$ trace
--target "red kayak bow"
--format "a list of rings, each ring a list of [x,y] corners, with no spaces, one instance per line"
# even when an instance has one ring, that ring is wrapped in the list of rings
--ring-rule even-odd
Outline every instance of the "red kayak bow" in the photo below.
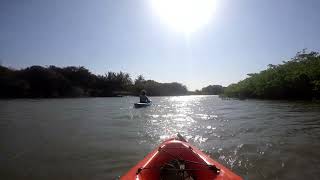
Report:
[[[124,175],[119,179],[124,180],[165,180],[169,179],[180,180],[242,180],[242,178],[234,173],[230,170],[212,159],[197,148],[188,143],[182,136],[178,134],[176,138],[172,138],[165,141],[159,146],[150,153],[142,160],[132,168]]]

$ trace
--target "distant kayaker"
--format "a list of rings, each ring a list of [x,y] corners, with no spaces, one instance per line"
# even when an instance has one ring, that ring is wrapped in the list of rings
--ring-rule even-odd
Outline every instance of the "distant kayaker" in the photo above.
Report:
[[[144,90],[141,91],[140,99],[140,103],[150,103],[151,101],[146,95],[146,91]]]

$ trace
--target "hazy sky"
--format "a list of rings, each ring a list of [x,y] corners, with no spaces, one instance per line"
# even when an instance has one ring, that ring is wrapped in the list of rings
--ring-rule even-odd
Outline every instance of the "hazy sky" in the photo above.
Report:
[[[47,65],[66,66],[73,65],[86,67],[96,74],[103,74],[108,71],[124,71],[129,73],[134,77],[141,73],[148,79],[153,79],[160,82],[168,82],[177,81],[186,84],[189,89],[193,90],[211,84],[218,84],[227,85],[245,78],[247,73],[258,72],[271,63],[275,64],[291,58],[296,52],[304,48],[320,51],[320,0],[217,0],[216,9],[209,23],[187,37],[184,33],[176,31],[162,21],[160,16],[155,14],[151,6],[150,0],[0,0],[0,61],[3,65],[17,68],[21,68],[32,65]]]

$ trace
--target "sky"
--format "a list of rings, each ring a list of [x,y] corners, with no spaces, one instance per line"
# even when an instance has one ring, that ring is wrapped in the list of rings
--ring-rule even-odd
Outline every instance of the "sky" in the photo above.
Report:
[[[188,34],[178,31],[167,24],[155,10],[150,0],[0,0],[0,61],[2,65],[18,69],[27,67],[32,65],[83,66],[89,69],[93,74],[103,74],[109,71],[123,71],[131,74],[134,79],[140,73],[147,79],[151,79],[161,82],[180,82],[186,85],[190,91],[212,84],[229,85],[247,77],[246,74],[260,71],[266,68],[268,64],[278,64],[293,57],[298,52],[305,48],[316,51],[320,51],[320,0],[258,0],[215,0],[215,9],[207,23],[193,32]]]

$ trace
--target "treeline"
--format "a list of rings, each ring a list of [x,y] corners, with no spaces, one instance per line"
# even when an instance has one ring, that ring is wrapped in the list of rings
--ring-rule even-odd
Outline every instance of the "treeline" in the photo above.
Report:
[[[298,52],[290,61],[284,61],[283,64],[275,65],[270,64],[267,69],[260,72],[261,73],[248,74],[249,77],[235,84],[232,84],[227,87],[224,92],[224,95],[229,97],[244,98],[278,99],[320,99],[320,56],[318,52],[311,52],[307,53],[304,49],[302,52]]]
[[[0,98],[40,98],[63,97],[102,97],[126,95],[138,95],[142,89],[146,89],[149,95],[185,95],[187,92],[187,87],[179,83],[161,83],[151,80],[146,80],[140,75],[134,82],[128,73],[118,72],[120,73],[110,72],[104,75],[97,75],[93,74],[87,69],[83,67],[62,67],[64,68],[53,66],[46,67],[38,66],[33,66],[23,69],[18,70],[12,69],[2,66],[0,66]]]
[[[194,92],[189,92],[185,86],[177,82],[169,83],[160,83],[153,80],[146,80],[140,75],[134,81],[128,73],[118,72],[109,72],[104,75],[97,75],[93,74],[87,69],[83,67],[62,67],[50,66],[46,67],[38,66],[33,66],[18,70],[0,66],[0,98],[39,98],[62,97],[101,97],[131,95],[138,95],[144,88],[150,96],[163,96],[186,95],[198,94],[203,95],[214,95],[223,94],[223,96],[241,98],[282,99],[320,99],[320,55],[316,52],[309,52],[308,54],[305,50],[297,53],[290,61],[284,61],[283,64],[275,65],[270,64],[267,69],[258,73],[248,74],[249,77],[235,84],[225,87],[218,85],[210,85]]]
[[[176,82],[170,83],[160,83],[153,80],[145,80],[141,74],[135,81],[134,84],[134,90],[135,94],[139,94],[142,89],[146,90],[150,96],[169,96],[186,95],[188,91],[186,86]]]
[[[194,93],[198,95],[220,95],[224,93],[224,89],[226,88],[220,85],[210,85],[206,87],[205,87],[200,90],[196,90]]]

